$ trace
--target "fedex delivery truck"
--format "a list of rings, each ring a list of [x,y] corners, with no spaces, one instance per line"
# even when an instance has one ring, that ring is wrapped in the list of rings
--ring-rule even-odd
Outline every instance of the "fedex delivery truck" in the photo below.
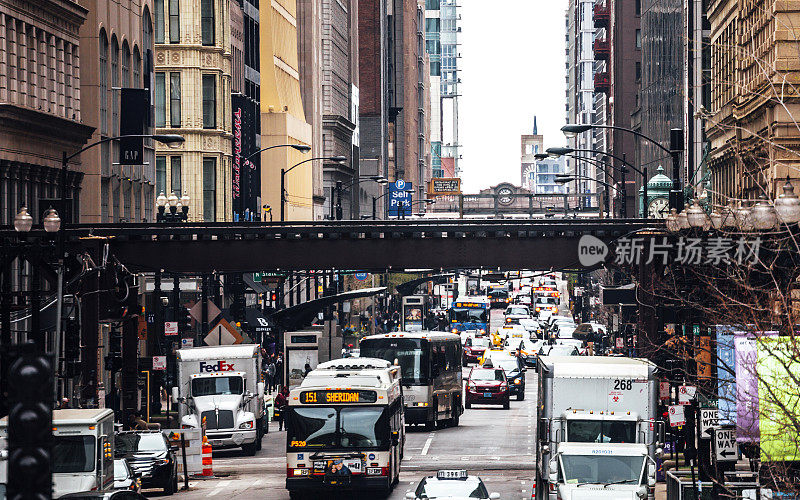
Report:
[[[53,411],[53,445],[52,449],[53,465],[53,497],[57,498],[69,493],[88,491],[105,491],[113,488],[114,476],[114,415],[112,409],[63,409]],[[8,443],[8,417],[3,417],[0,421],[0,442]],[[6,483],[7,470],[0,470],[0,482]],[[0,460],[0,469],[4,469],[7,465],[4,460]],[[5,490],[5,484],[0,484],[0,494]],[[0,456],[7,457],[6,451],[2,451]]]
[[[179,404],[180,423],[183,428],[201,428],[204,424],[206,434],[213,447],[241,447],[247,455],[254,455],[261,446],[261,439],[266,431],[267,421],[264,399],[264,384],[261,378],[261,363],[259,346],[255,344],[243,344],[224,346],[209,346],[177,350],[178,372],[178,386],[173,388],[172,400]]]

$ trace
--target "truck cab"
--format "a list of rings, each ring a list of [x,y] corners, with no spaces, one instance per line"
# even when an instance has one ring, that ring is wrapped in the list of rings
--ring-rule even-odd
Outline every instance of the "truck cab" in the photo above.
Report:
[[[261,439],[266,429],[267,421],[264,404],[264,385],[261,380],[259,350],[257,345],[236,345],[217,347],[212,346],[178,350],[180,384],[173,389],[172,399],[180,405],[180,422],[182,428],[203,428],[213,447],[242,447],[246,454],[253,455],[260,447]]]
[[[560,443],[557,452],[549,462],[546,490],[550,499],[574,500],[595,499],[616,499],[643,500],[654,495],[656,464],[649,455],[646,445],[636,443],[616,444],[574,443]]]
[[[53,411],[53,445],[52,449],[53,463],[53,499],[71,493],[86,491],[105,491],[113,488],[114,476],[114,415],[111,409],[62,409]],[[0,419],[0,442],[7,443],[8,433],[8,416]],[[4,482],[6,474],[4,470],[0,474],[0,479]],[[4,467],[8,464],[0,462],[0,467]],[[4,490],[4,486],[0,486],[0,490]]]

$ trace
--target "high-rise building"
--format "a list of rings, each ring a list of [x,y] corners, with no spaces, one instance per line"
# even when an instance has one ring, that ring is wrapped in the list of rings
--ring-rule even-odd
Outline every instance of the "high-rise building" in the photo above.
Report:
[[[188,219],[196,221],[228,221],[233,219],[234,208],[232,204],[233,152],[232,148],[233,130],[231,107],[233,51],[243,51],[243,39],[232,37],[232,32],[243,33],[243,18],[240,5],[235,5],[233,12],[228,2],[218,0],[200,0],[199,10],[194,8],[192,3],[175,0],[154,0],[154,28],[156,47],[154,89],[155,126],[158,133],[177,133],[184,136],[185,142],[176,149],[157,144],[155,163],[157,193],[174,194],[179,197],[185,192],[192,201]],[[238,25],[234,30],[231,21],[232,11]]]
[[[792,4],[771,0],[748,4],[745,10],[739,1],[721,0],[710,3],[707,13],[710,24],[711,58],[711,89],[706,128],[711,144],[710,163],[715,203],[726,204],[729,198],[755,198],[762,194],[773,200],[788,177],[796,188],[800,163],[797,152],[800,131],[797,126],[797,101],[780,82],[795,82],[800,75],[797,65],[797,49],[800,44],[800,37],[790,27],[800,20],[800,15]]]
[[[274,0],[271,4],[261,6],[259,13],[260,46],[259,50],[260,68],[261,147],[288,144],[312,145],[313,130],[305,115],[301,90],[298,48],[298,21],[295,16],[297,0]],[[302,153],[287,147],[278,147],[261,153],[261,190],[262,202],[270,206],[277,219],[283,214],[284,220],[313,220],[316,203],[313,162],[305,161],[319,154],[319,147],[310,153]],[[281,196],[281,185],[285,188],[285,196]]]
[[[430,132],[432,172],[432,177],[449,177],[461,175],[459,165],[460,153],[458,126],[458,88],[460,81],[458,63],[460,56],[460,47],[458,40],[460,32],[458,6],[454,0],[425,0],[425,27],[426,51],[430,58],[431,92]]]
[[[80,95],[82,103],[81,116],[83,123],[96,129],[89,143],[120,135],[120,87],[138,87],[153,90],[154,38],[153,12],[154,4],[150,0],[113,3],[100,0],[88,0],[80,4],[88,10],[86,21],[81,27],[81,45],[80,58],[81,84]],[[154,220],[155,151],[151,140],[145,142],[142,165],[124,166],[119,164],[119,141],[110,141],[82,153],[80,169],[84,172],[79,203],[80,222],[116,222]]]
[[[92,135],[92,128],[85,123],[82,111],[87,105],[81,92],[82,82],[81,64],[91,64],[84,57],[91,52],[83,43],[97,44],[97,38],[83,40],[79,32],[88,15],[87,10],[74,2],[57,0],[41,0],[30,2],[15,0],[0,0],[0,224],[11,225],[19,207],[26,206],[36,223],[40,223],[44,212],[61,196],[61,159],[64,152],[71,154],[81,149]],[[80,204],[86,196],[90,199],[94,196],[83,192],[86,156],[70,161],[67,179],[68,197],[76,201],[71,214],[61,214],[62,218],[77,222]],[[130,80],[131,46],[126,41],[126,75]]]
[[[535,115],[534,120],[532,134],[528,135],[521,135],[521,186],[535,194],[558,194],[568,192],[569,187],[555,182],[555,175],[565,173],[567,157],[563,156],[556,158],[536,158],[536,155],[544,152],[543,136],[538,134],[537,120]]]
[[[388,105],[387,96],[388,84],[387,61],[388,31],[387,2],[380,0],[359,0],[359,53],[359,93],[360,167],[361,175],[380,175],[388,178]],[[385,188],[380,184],[372,182],[362,182],[359,191],[361,197],[360,206],[369,205],[371,211],[374,204],[376,217],[383,218],[386,199]]]
[[[531,173],[535,171],[536,160],[535,155],[544,153],[543,136],[538,134],[538,130],[536,116],[534,116],[533,129],[531,135],[521,135],[521,185],[527,189],[531,189],[525,184],[529,184],[529,179],[531,179]]]

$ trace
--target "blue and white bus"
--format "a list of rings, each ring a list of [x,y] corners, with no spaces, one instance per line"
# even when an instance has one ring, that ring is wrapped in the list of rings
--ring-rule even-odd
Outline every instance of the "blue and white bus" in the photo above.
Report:
[[[450,330],[453,333],[458,333],[467,332],[472,334],[477,337],[487,335],[489,326],[490,306],[490,302],[488,298],[484,297],[470,297],[463,300],[459,299],[453,302],[449,310]]]

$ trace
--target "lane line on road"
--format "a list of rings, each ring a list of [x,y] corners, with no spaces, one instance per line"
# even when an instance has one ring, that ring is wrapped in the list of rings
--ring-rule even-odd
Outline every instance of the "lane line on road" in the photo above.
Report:
[[[429,449],[431,444],[434,437],[434,433],[431,433],[425,443],[422,449],[421,455],[427,455]]]
[[[217,488],[208,493],[208,496],[215,496],[221,493],[225,488],[230,481],[221,481],[217,484]]]

